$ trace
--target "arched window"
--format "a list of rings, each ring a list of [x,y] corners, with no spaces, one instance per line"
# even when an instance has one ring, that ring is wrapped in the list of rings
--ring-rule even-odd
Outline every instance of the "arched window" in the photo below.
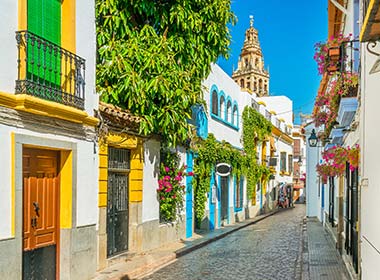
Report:
[[[236,126],[237,128],[238,124],[238,110],[236,105],[234,105],[233,110],[232,120],[232,124]]]
[[[260,94],[262,94],[263,88],[263,83],[261,79],[259,81],[259,89],[258,90]]]
[[[218,115],[218,95],[215,89],[212,93],[212,98],[211,102],[212,106],[212,112],[214,115]]]
[[[259,65],[259,60],[257,57],[255,61],[255,65],[258,69]]]
[[[228,100],[227,105],[226,119],[226,121],[230,123],[232,120],[232,104],[230,100]]]
[[[267,94],[268,93],[267,84],[265,84],[264,87],[264,92]]]
[[[244,79],[242,79],[241,78],[240,83],[241,88],[244,88],[245,84],[244,86]]]
[[[220,97],[220,115],[218,116],[222,117],[225,116],[225,99],[223,95]]]

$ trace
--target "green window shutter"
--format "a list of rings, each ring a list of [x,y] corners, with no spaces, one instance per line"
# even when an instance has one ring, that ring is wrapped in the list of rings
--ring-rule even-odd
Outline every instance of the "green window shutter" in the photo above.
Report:
[[[61,44],[61,4],[59,0],[43,0],[44,4],[43,11],[43,19],[44,17],[42,28],[43,33],[43,37],[49,41],[60,46]]]
[[[63,98],[55,92],[61,87],[61,78],[60,74],[61,70],[61,61],[60,52],[54,49],[51,44],[39,44],[35,41],[33,42],[29,37],[27,44],[28,61],[27,68],[27,79],[33,82],[44,85],[44,91],[39,93],[44,98],[54,101],[59,101]],[[59,46],[61,45],[61,4],[60,0],[27,0],[27,22],[28,30],[46,40]]]
[[[43,1],[39,0],[28,0],[27,3],[27,21],[28,31],[29,31],[37,35],[41,36],[43,35],[42,28],[43,12],[42,14]]]

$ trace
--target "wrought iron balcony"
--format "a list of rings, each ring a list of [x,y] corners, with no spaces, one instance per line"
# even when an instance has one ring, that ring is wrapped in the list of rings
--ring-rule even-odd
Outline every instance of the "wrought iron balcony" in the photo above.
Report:
[[[265,118],[269,121],[271,121],[271,118],[272,114],[267,110],[265,110]]]
[[[18,77],[15,90],[15,94],[26,94],[70,106],[84,110],[85,80],[85,60],[78,56],[43,38],[28,31],[16,31],[16,37],[18,52]]]
[[[255,109],[258,113],[259,111],[259,106],[260,106],[253,98],[251,101],[251,105],[253,109]]]
[[[275,121],[275,126],[280,129],[281,129],[281,124],[280,120],[276,118]]]

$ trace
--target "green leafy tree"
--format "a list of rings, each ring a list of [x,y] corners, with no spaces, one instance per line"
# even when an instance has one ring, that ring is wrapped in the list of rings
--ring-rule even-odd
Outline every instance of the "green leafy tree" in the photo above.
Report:
[[[215,61],[219,56],[228,57],[230,34],[227,25],[235,22],[235,17],[230,8],[231,0],[127,0],[96,0],[96,11],[98,55],[97,72],[97,90],[101,95],[103,101],[114,104],[129,110],[134,114],[142,117],[140,131],[145,134],[156,133],[161,135],[167,144],[173,145],[188,138],[188,128],[187,119],[191,118],[191,107],[201,99],[201,82],[210,73],[210,64]]]

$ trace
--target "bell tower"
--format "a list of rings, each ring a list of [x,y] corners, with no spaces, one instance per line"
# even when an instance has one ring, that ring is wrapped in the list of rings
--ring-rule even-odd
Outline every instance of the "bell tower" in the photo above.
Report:
[[[250,27],[246,30],[245,35],[245,39],[239,58],[238,64],[238,68],[233,72],[232,77],[241,89],[247,90],[254,93],[259,97],[264,96],[268,96],[269,92],[269,80],[270,76],[268,71],[264,69],[264,60],[258,37],[258,32],[253,26],[254,20],[253,16],[250,16]]]

